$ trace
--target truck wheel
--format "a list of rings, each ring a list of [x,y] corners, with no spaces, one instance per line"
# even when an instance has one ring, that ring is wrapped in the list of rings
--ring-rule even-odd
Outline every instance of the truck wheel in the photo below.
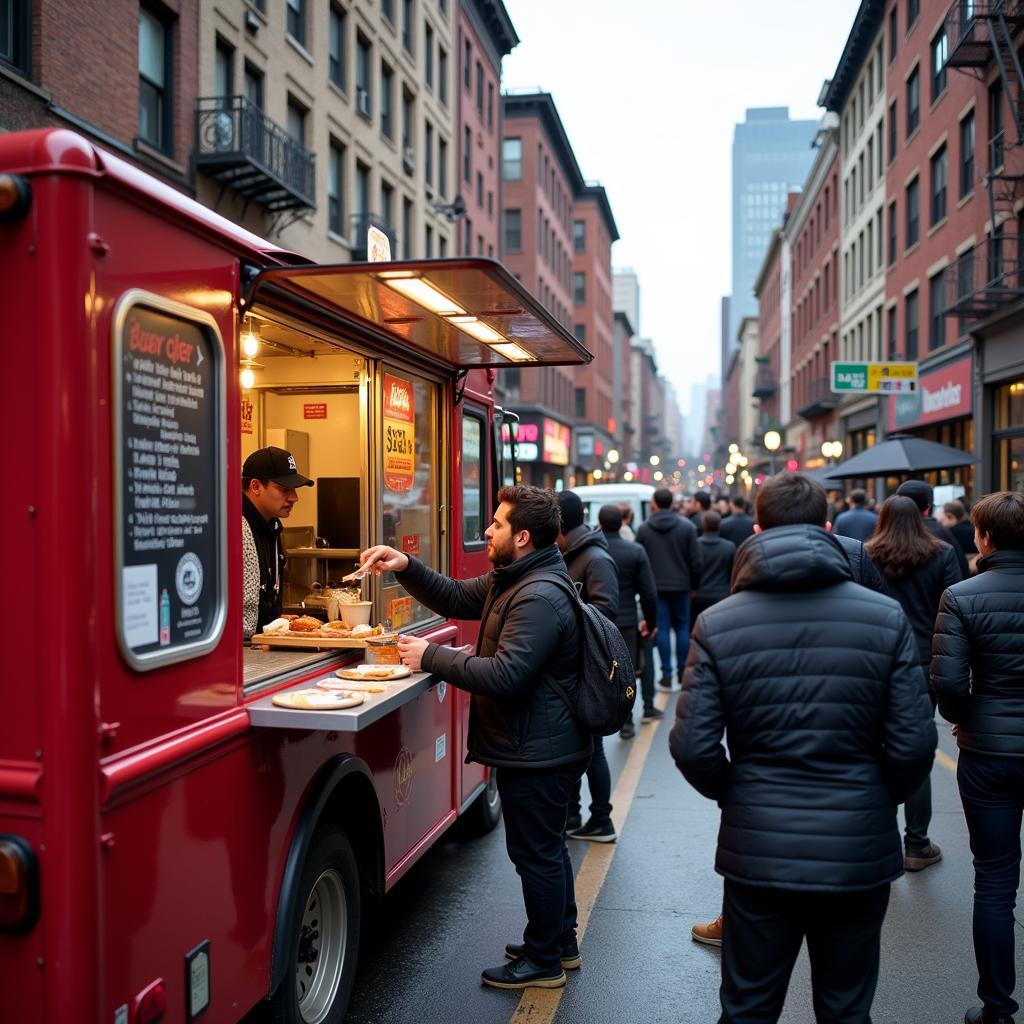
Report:
[[[358,866],[349,840],[341,828],[331,825],[317,829],[307,855],[297,896],[302,901],[297,930],[291,937],[286,961],[288,970],[272,1001],[273,1019],[280,1024],[342,1024],[353,989],[360,942],[361,905]]]
[[[496,773],[492,767],[486,786],[465,813],[462,818],[464,834],[468,836],[481,836],[493,830],[497,825],[501,817],[501,799],[498,793]]]

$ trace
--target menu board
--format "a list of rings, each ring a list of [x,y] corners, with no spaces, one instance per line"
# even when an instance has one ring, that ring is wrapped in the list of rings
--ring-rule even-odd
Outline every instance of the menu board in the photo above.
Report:
[[[123,656],[136,669],[143,670],[205,654],[217,643],[223,631],[226,605],[224,505],[225,413],[222,343],[214,320],[203,312],[141,292],[130,292],[121,299],[115,316],[113,346],[116,507],[116,566],[118,639]]]
[[[410,381],[385,373],[383,383],[384,465],[384,484],[389,491],[401,493],[412,490],[415,474],[415,417],[413,387]]]

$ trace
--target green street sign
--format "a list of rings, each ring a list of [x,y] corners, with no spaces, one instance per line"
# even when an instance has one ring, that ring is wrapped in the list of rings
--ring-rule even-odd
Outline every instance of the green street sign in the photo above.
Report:
[[[832,362],[831,367],[831,392],[840,394],[853,393],[905,394],[916,390],[917,378],[917,362]]]

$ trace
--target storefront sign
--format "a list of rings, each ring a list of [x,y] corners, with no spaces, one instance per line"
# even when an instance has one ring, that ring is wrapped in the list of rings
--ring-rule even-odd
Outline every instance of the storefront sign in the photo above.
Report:
[[[123,656],[134,669],[143,670],[205,654],[215,646],[223,632],[226,604],[226,555],[223,464],[225,440],[225,401],[222,342],[214,320],[208,314],[139,290],[124,294],[115,312],[113,345],[116,514],[117,637]]]
[[[367,232],[367,258],[369,262],[386,262],[391,260],[391,249],[388,235],[376,227],[371,225]]]
[[[413,614],[412,597],[406,596],[389,600],[387,617],[390,621],[392,628],[398,629],[412,622]]]
[[[580,459],[594,456],[595,446],[595,439],[593,434],[589,433],[577,433],[577,454]]]
[[[540,456],[540,447],[539,443],[540,431],[540,424],[533,422],[526,422],[520,421],[517,426],[516,434],[517,442],[517,459],[518,463],[537,462]]]
[[[420,534],[409,534],[401,536],[401,549],[403,553],[415,556],[419,556],[420,552]]]
[[[253,403],[249,397],[243,395],[241,402],[241,433],[244,435],[253,435],[253,414],[254,408]]]
[[[327,420],[327,403],[305,403],[303,407],[303,418],[307,420],[323,419]]]
[[[832,362],[831,392],[840,394],[859,393],[878,393],[893,394],[910,393],[914,391],[918,373],[916,362],[895,362],[885,363],[863,362]]]
[[[911,395],[899,396],[891,400],[889,412],[889,430],[911,427],[922,426],[937,422],[971,415],[973,409],[972,392],[973,358],[969,355],[963,359],[936,370],[925,373],[920,378],[917,392]]]
[[[384,479],[385,488],[393,492],[407,492],[413,488],[415,465],[415,423],[413,389],[412,382],[385,373],[383,381]]]
[[[571,439],[571,432],[569,427],[550,419],[546,418],[543,421],[543,440],[542,457],[544,462],[554,465],[565,466],[569,465],[569,458]]]

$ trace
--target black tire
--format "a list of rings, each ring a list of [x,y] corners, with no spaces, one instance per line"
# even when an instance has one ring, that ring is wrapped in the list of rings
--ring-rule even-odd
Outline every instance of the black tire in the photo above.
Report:
[[[296,924],[286,952],[286,974],[271,1002],[274,1024],[342,1024],[352,993],[358,961],[361,925],[361,894],[357,861],[347,835],[339,826],[326,825],[318,828],[308,851],[296,897],[299,902]]]
[[[468,837],[476,837],[481,836],[493,830],[501,819],[501,799],[498,794],[495,769],[491,768],[486,786],[461,817],[463,834]]]

